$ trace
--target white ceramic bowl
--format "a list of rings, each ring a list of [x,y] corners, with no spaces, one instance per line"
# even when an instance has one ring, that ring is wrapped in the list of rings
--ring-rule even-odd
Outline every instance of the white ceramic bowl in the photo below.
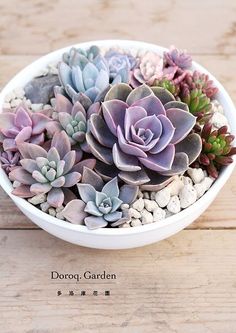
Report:
[[[53,235],[69,242],[80,245],[94,248],[105,249],[122,249],[139,247],[159,241],[168,237],[178,232],[190,224],[201,215],[214,199],[232,173],[236,161],[234,159],[234,163],[224,168],[217,180],[201,199],[188,208],[179,213],[159,222],[138,227],[126,228],[89,230],[84,226],[71,224],[57,219],[41,211],[23,199],[15,196],[11,194],[13,187],[7,176],[1,168],[0,170],[0,184],[2,187],[24,214],[37,225]],[[61,57],[62,53],[69,50],[71,46],[55,51],[39,59],[21,71],[5,86],[0,95],[0,107],[3,104],[5,95],[17,87],[23,86],[35,76],[39,70],[47,66],[48,63],[52,63],[58,61]],[[223,87],[208,71],[198,64],[193,63],[193,68],[199,70],[208,74],[219,89],[217,98],[223,106],[227,117],[230,123],[232,134],[236,135],[236,111],[232,101],[228,94]],[[156,52],[162,54],[165,49],[156,45],[142,42],[122,40],[104,40],[102,41],[94,41],[75,45],[76,47],[87,48],[91,45],[96,45],[104,47],[115,46],[119,46],[126,49],[142,49],[151,50]]]

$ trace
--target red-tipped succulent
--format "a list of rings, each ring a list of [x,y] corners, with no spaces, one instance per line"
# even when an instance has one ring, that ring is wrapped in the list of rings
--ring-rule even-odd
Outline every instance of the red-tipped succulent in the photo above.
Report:
[[[211,124],[207,122],[204,126],[201,132],[202,144],[202,151],[198,159],[198,163],[206,168],[210,176],[217,178],[219,174],[219,171],[223,165],[224,166],[228,165],[233,162],[232,156],[236,154],[236,147],[233,147],[232,143],[234,139],[234,136],[228,133],[228,129],[227,126],[223,126],[217,130],[213,129]]]

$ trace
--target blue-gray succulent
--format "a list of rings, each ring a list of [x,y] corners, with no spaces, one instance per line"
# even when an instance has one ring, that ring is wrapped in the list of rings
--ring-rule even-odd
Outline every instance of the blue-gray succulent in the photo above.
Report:
[[[59,63],[58,68],[60,81],[67,95],[72,99],[73,103],[79,101],[87,110],[92,103],[99,102],[103,99],[110,86],[119,83],[128,81],[130,68],[126,67],[114,72],[114,65],[110,68],[108,60],[100,54],[99,50],[96,46],[92,46],[88,51],[83,51],[79,49],[72,48],[69,52],[63,55],[63,61]]]
[[[117,226],[126,222],[131,218],[119,209],[122,203],[127,203],[129,204],[135,200],[138,190],[138,186],[124,185],[119,188],[118,181],[116,177],[111,180],[104,185],[104,182],[98,174],[91,170],[85,167],[83,172],[82,183],[77,185],[78,189],[79,195],[82,200],[76,199],[69,202],[63,211],[64,217],[69,221],[75,224],[80,224],[84,222],[89,229],[95,229],[105,227],[110,223],[111,226]]]

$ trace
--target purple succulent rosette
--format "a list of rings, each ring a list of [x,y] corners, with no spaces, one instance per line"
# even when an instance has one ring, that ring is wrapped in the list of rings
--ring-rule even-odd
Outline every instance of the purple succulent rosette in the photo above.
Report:
[[[109,179],[113,176],[117,175],[126,183],[141,186],[142,189],[149,190],[155,190],[159,189],[169,182],[172,176],[185,172],[190,164],[196,159],[201,150],[201,140],[199,135],[194,133],[189,134],[193,128],[196,122],[196,118],[189,112],[186,104],[174,100],[173,96],[162,88],[152,89],[145,85],[143,85],[133,90],[127,84],[118,84],[111,89],[106,96],[105,100],[102,104],[102,109],[101,113],[92,115],[89,120],[89,133],[85,134],[92,153],[101,162],[96,164],[96,170],[105,179]]]
[[[65,132],[61,131],[62,132],[55,133],[52,139],[50,148],[48,151],[37,145],[25,142],[18,145],[19,151],[22,157],[20,161],[21,166],[14,168],[9,174],[9,178],[13,181],[18,181],[21,185],[13,190],[12,194],[25,198],[29,198],[39,194],[47,194],[47,201],[50,206],[55,207],[60,207],[65,201],[68,190],[79,182],[81,178],[81,173],[85,165],[93,168],[96,162],[92,159],[86,160],[76,163],[76,155],[75,151],[71,151],[71,147],[69,139]]]
[[[0,114],[0,143],[2,144],[4,151],[11,151],[13,152],[18,151],[18,145],[23,142],[29,142],[34,144],[39,145],[43,144],[45,140],[45,134],[46,126],[51,120],[49,117],[41,112],[34,113],[28,110],[26,106],[20,105],[16,110],[12,112],[10,111],[4,112]]]

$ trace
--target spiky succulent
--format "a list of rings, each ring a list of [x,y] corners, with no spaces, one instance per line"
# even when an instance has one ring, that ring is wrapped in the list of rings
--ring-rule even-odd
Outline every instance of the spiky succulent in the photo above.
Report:
[[[86,109],[94,103],[99,102],[104,98],[105,94],[109,88],[109,86],[123,81],[127,82],[129,75],[129,68],[124,68],[116,73],[114,71],[110,72],[109,63],[99,52],[89,50],[85,55],[79,50],[74,49],[69,52],[69,55],[64,55],[63,58],[67,62],[59,62],[58,68],[60,81],[66,92],[73,102],[79,101],[84,107]]]
[[[201,142],[200,137],[196,134],[188,135],[195,124],[195,117],[188,112],[188,108],[186,104],[175,101],[174,97],[165,89],[158,87],[149,88],[147,85],[143,85],[133,90],[127,84],[119,84],[111,88],[102,104],[102,110],[101,114],[93,114],[89,120],[89,128],[90,132],[85,135],[92,154],[103,163],[97,163],[96,168],[97,172],[102,175],[105,179],[110,179],[117,175],[125,182],[129,184],[142,185],[142,189],[153,190],[158,189],[169,181],[171,176],[184,172],[201,151]]]
[[[91,170],[84,168],[82,182],[77,185],[80,197],[82,200],[78,199],[74,200],[67,204],[62,213],[66,219],[75,224],[81,224],[84,222],[89,229],[94,229],[102,227],[106,227],[109,222],[112,227],[125,223],[129,218],[128,216],[124,216],[120,209],[121,203],[132,203],[136,198],[138,191],[138,186],[124,185],[119,188],[117,178],[113,178],[105,184],[100,176]]]
[[[188,86],[189,85],[183,84],[181,88],[180,97],[181,101],[187,104],[191,113],[197,117],[199,121],[203,121],[203,122],[207,120],[211,117],[212,113],[212,107],[210,99],[203,93],[201,89],[193,88],[195,89],[190,90]]]
[[[201,90],[208,98],[212,98],[218,91],[218,89],[214,84],[212,80],[210,80],[208,75],[204,73],[200,73],[199,71],[194,71],[193,73],[189,72],[186,75],[184,79],[184,83],[187,84],[190,90],[197,89]]]
[[[223,126],[217,130],[213,130],[212,124],[208,123],[204,125],[201,131],[202,145],[202,150],[200,155],[198,159],[198,163],[206,168],[209,174],[214,178],[218,178],[218,173],[222,166],[227,165],[233,162],[232,155],[236,155],[236,147],[231,146],[234,139],[234,136],[228,133],[228,129],[227,126]]]
[[[188,69],[192,66],[192,59],[190,55],[184,50],[180,50],[173,46],[171,46],[169,51],[165,52],[164,53],[164,62],[165,66],[171,66],[175,67],[176,66],[181,69],[183,70]]]
[[[89,166],[93,168],[95,164],[95,160],[85,160],[79,163],[75,164],[76,159],[76,155],[75,151],[71,151],[71,147],[69,139],[65,132],[63,131],[55,134],[52,139],[49,151],[47,151],[38,145],[30,143],[21,143],[18,147],[22,158],[20,161],[21,166],[15,168],[10,172],[9,177],[11,180],[21,182],[20,186],[14,189],[12,193],[23,198],[31,197],[37,194],[43,193],[47,193],[47,200],[50,206],[55,207],[60,207],[63,203],[65,199],[65,193],[67,189],[75,185],[80,179],[83,166]]]
[[[45,129],[46,125],[51,119],[41,112],[32,112],[28,110],[26,106],[22,104],[23,105],[18,106],[14,112],[8,111],[0,114],[0,141],[2,144],[4,151],[18,151],[18,145],[23,142],[28,142],[33,143],[37,145],[44,143],[45,137]]]
[[[7,174],[11,171],[16,167],[19,166],[20,157],[20,153],[19,152],[3,151],[0,154],[0,162],[2,167],[6,172]]]

